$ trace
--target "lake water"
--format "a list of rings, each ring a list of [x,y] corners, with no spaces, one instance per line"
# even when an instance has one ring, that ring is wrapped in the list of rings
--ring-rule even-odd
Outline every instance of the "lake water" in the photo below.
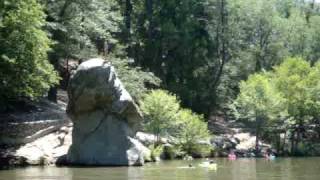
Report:
[[[190,163],[197,165],[202,162],[202,160],[190,161],[165,161],[157,163],[149,163],[142,167],[137,167],[91,168],[78,168],[34,167],[5,170],[0,171],[0,180],[83,180],[139,180],[143,179],[150,180],[210,180],[214,179],[223,180],[320,180],[320,158],[279,158],[273,161],[269,161],[262,159],[239,159],[235,161],[229,161],[223,158],[215,159],[218,165],[218,169],[214,171],[199,167],[193,168],[184,168]]]

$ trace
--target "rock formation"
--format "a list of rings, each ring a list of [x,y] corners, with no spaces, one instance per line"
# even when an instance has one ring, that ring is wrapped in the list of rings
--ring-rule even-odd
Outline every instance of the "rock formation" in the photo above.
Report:
[[[72,143],[67,155],[66,160],[68,164],[83,165],[98,165],[107,166],[130,165],[142,165],[144,161],[143,158],[143,150],[139,144],[133,139],[142,119],[141,113],[131,97],[118,78],[113,67],[102,59],[91,59],[81,64],[75,73],[71,78],[68,91],[69,99],[69,103],[67,109],[67,113],[73,122]]]

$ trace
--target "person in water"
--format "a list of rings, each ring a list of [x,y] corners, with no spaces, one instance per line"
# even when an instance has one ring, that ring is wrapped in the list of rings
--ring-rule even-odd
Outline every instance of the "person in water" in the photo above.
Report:
[[[277,157],[272,153],[273,152],[269,153],[266,155],[266,159],[271,160],[273,160]]]
[[[228,159],[231,160],[236,160],[236,158],[237,158],[235,153],[233,152],[235,151],[231,151],[228,155]]]
[[[208,168],[210,170],[217,170],[217,165],[214,161],[214,160],[205,159],[207,160],[203,162],[198,165],[203,168]]]
[[[276,157],[272,152],[269,156],[269,160],[275,160]]]
[[[265,153],[264,157],[268,160],[274,160],[276,157],[272,151],[270,150],[269,150]]]

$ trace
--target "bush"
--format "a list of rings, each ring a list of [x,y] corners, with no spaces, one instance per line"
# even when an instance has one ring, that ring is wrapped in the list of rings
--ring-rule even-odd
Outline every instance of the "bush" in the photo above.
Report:
[[[199,115],[196,114],[189,110],[183,109],[179,111],[179,114],[178,119],[182,122],[180,126],[180,129],[178,135],[179,143],[181,146],[182,150],[187,152],[189,154],[205,154],[210,153],[211,149],[205,146],[200,142],[209,138],[210,134],[208,130],[207,125],[204,121],[203,116]]]
[[[164,159],[168,159],[181,158],[185,155],[185,152],[183,152],[180,145],[164,145],[163,147],[163,151],[162,156]]]
[[[148,148],[151,150],[151,160],[155,162],[155,160],[156,162],[158,158],[159,159],[161,154],[163,153],[163,146],[161,145],[155,146],[153,145]]]
[[[144,130],[152,133],[158,137],[158,143],[161,136],[165,135],[169,135],[171,131],[175,129],[177,121],[177,116],[180,106],[176,96],[172,95],[165,91],[161,90],[153,90],[144,97],[143,101],[140,102],[142,111],[145,117],[144,126]]]
[[[208,156],[211,152],[211,147],[207,147],[210,145],[203,146],[203,141],[208,139],[210,135],[206,124],[202,115],[198,115],[194,113],[190,110],[180,108],[179,102],[176,96],[172,95],[165,91],[161,90],[154,90],[145,96],[145,97],[141,103],[141,108],[145,116],[145,120],[144,127],[146,131],[153,133],[160,138],[160,135],[164,135],[171,136],[177,139],[177,144],[171,148],[167,149],[166,152],[170,159],[179,154],[184,154],[183,151],[187,154],[198,154],[198,156]]]

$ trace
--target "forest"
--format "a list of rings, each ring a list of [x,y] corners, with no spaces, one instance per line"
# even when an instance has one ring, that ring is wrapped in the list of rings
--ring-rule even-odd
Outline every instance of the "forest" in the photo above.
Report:
[[[144,129],[158,136],[169,134],[183,139],[182,149],[188,152],[193,151],[195,140],[208,137],[210,133],[207,128],[207,123],[212,117],[219,116],[227,120],[235,120],[243,123],[254,131],[257,140],[264,139],[274,145],[280,152],[301,155],[307,154],[310,148],[320,147],[319,137],[320,133],[320,62],[320,2],[313,0],[131,0],[0,0],[0,113],[13,112],[21,101],[35,101],[45,97],[53,102],[57,102],[58,89],[67,89],[69,79],[72,73],[80,63],[95,57],[102,57],[114,66],[121,80],[134,99],[138,103],[146,118]],[[290,138],[290,149],[280,138],[281,134]]]

